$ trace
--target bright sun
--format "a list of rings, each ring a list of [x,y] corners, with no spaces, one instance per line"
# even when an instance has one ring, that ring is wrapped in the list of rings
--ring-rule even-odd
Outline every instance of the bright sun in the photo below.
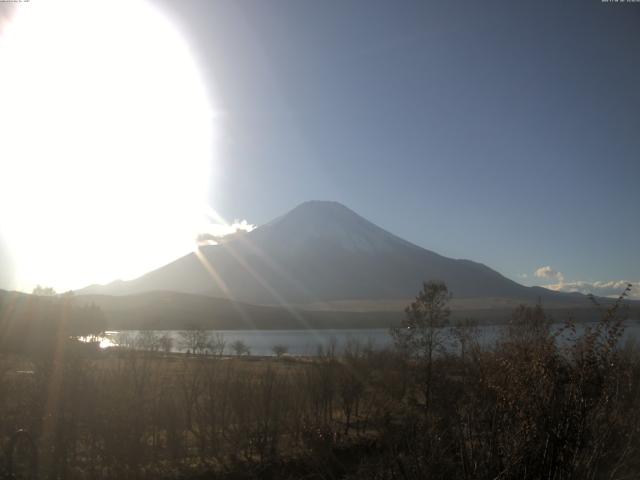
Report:
[[[9,246],[16,271],[15,288],[29,289],[36,283],[51,285],[62,290],[139,275],[192,250],[205,210],[213,151],[214,130],[211,103],[185,41],[160,13],[143,1],[113,2],[32,2],[22,6],[0,34],[0,232]]]

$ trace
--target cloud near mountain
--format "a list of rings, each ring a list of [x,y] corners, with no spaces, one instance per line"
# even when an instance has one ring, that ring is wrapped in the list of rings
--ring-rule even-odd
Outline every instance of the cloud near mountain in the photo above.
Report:
[[[204,232],[200,233],[197,238],[198,245],[214,245],[224,241],[228,241],[246,233],[250,232],[256,228],[256,226],[247,222],[247,220],[240,220],[236,219],[233,223],[229,224],[215,223],[207,226]]]
[[[640,282],[631,282],[624,280],[615,280],[613,281],[580,281],[566,282],[562,281],[555,284],[544,285],[544,287],[555,291],[570,292],[577,292],[585,294],[591,293],[596,296],[611,297],[617,297],[622,293],[628,284],[632,285],[631,291],[629,295],[630,299],[640,299]]]
[[[554,269],[550,266],[544,266],[539,268],[534,272],[534,276],[539,278],[552,279],[557,280],[559,284],[564,284],[564,275],[560,272]]]
[[[566,281],[564,274],[548,265],[539,268],[534,272],[533,276],[541,279],[556,280],[553,284],[541,285],[545,288],[556,291],[569,293],[576,292],[584,294],[591,294],[602,297],[617,297],[624,291],[628,284],[633,285],[629,294],[629,299],[640,299],[640,282],[633,282],[625,280],[601,281],[586,281],[582,280],[572,281]]]

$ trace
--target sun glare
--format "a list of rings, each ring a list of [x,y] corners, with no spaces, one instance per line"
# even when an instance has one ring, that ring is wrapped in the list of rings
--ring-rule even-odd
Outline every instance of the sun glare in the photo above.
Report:
[[[162,14],[143,1],[116,2],[32,2],[21,7],[0,33],[0,233],[9,246],[16,269],[15,287],[28,290],[36,283],[51,285],[60,290],[82,287],[87,284],[137,276],[192,250],[198,230],[203,221],[213,157],[214,125],[211,102],[186,43]]]

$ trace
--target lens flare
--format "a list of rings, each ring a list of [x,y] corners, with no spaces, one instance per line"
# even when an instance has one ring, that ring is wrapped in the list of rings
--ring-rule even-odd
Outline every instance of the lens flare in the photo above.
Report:
[[[117,2],[32,2],[19,9],[0,34],[0,230],[9,247],[16,271],[14,288],[29,289],[38,282],[64,290],[121,278],[131,278],[192,251],[199,227],[203,223],[214,152],[216,128],[211,101],[185,40],[161,13],[143,1]]]

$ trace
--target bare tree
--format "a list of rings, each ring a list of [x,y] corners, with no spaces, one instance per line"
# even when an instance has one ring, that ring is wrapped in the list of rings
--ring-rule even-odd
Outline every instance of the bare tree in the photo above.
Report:
[[[227,343],[224,336],[221,332],[215,332],[214,334],[210,334],[208,338],[208,348],[213,355],[222,356],[226,347]]]
[[[250,350],[249,348],[244,341],[240,340],[235,340],[231,345],[231,347],[234,352],[237,356],[240,356],[244,354],[250,355]]]
[[[114,336],[114,341],[118,347],[129,349],[135,349],[135,338],[130,331],[119,331]]]
[[[33,290],[32,293],[34,295],[43,296],[47,296],[51,297],[56,295],[57,292],[51,287],[48,287],[42,286],[38,284]]]
[[[149,330],[143,330],[138,333],[136,339],[136,347],[141,350],[150,351],[155,351],[159,350],[160,346],[160,338],[155,331]]]
[[[448,305],[450,294],[446,285],[442,282],[431,281],[423,283],[423,289],[419,293],[416,298],[405,310],[406,317],[402,322],[400,326],[391,330],[391,334],[397,347],[408,356],[412,357],[418,362],[419,370],[423,377],[421,382],[423,389],[425,408],[429,407],[431,396],[431,388],[433,369],[433,358],[437,350],[443,347],[443,333],[442,328],[449,323],[450,311]]]
[[[279,344],[272,346],[272,352],[277,356],[275,357],[280,358],[288,353],[289,348],[285,345]]]
[[[198,329],[199,330],[184,330],[179,332],[180,337],[179,344],[183,350],[188,350],[195,354],[205,354],[208,348],[210,341],[210,335],[207,331]]]
[[[455,341],[459,344],[460,350],[460,357],[463,362],[466,360],[466,355],[470,346],[477,346],[477,339],[479,332],[476,320],[466,319],[456,323],[451,330],[452,335]]]
[[[161,350],[162,351],[166,354],[170,353],[172,351],[174,343],[174,340],[169,333],[165,332],[159,339],[159,346]]]

